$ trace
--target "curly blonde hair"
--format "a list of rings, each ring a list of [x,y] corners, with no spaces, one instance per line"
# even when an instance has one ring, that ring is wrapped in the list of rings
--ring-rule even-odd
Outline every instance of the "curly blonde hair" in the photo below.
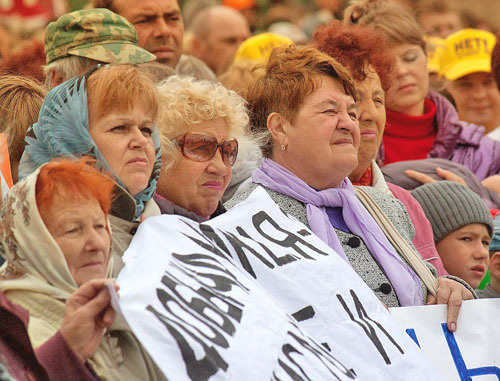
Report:
[[[245,105],[245,101],[236,92],[229,90],[219,83],[202,80],[196,80],[190,77],[176,75],[168,78],[157,85],[160,95],[160,106],[158,118],[158,127],[161,141],[162,153],[164,159],[164,165],[167,169],[177,161],[181,154],[177,149],[174,139],[179,136],[189,131],[192,126],[219,117],[223,118],[226,123],[229,138],[243,139],[249,121],[248,112]]]

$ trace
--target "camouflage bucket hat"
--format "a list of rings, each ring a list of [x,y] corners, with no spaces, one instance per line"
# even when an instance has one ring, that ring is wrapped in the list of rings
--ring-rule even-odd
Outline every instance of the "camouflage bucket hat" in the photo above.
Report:
[[[46,29],[45,40],[45,49],[47,65],[59,59],[72,55],[88,58],[107,63],[130,64],[135,64],[153,61],[157,57],[137,45],[138,41],[137,34],[133,26],[124,18],[106,9],[87,9],[69,13],[62,16],[57,20],[49,24]]]

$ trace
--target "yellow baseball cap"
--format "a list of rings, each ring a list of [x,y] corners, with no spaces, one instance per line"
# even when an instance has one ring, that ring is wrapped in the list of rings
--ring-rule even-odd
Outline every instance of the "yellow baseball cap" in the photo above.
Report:
[[[473,29],[465,29],[448,36],[445,40],[445,48],[440,56],[440,72],[449,80],[454,80],[474,72],[491,72],[491,56],[493,48],[496,42],[496,36],[489,32],[483,30]]]
[[[441,56],[444,49],[446,48],[444,39],[436,37],[425,36],[424,38],[426,41],[426,47],[428,62],[428,69],[430,73],[434,73],[441,74],[441,70],[440,66]]]
[[[272,33],[262,33],[247,39],[240,45],[235,55],[234,62],[245,60],[259,61],[261,63],[267,63],[268,59],[273,48],[283,45],[292,45],[293,41],[289,38],[284,36]]]

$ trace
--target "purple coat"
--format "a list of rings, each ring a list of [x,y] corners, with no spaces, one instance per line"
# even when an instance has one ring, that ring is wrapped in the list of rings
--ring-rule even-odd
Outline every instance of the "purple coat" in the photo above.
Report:
[[[484,135],[484,127],[464,122],[459,120],[458,115],[454,107],[446,98],[435,92],[429,92],[429,98],[436,104],[436,120],[438,130],[435,143],[434,143],[428,156],[434,158],[444,158],[461,164],[470,169],[480,180],[500,172],[500,142],[492,139]]]
[[[481,180],[492,175],[499,174],[500,170],[500,142],[492,139],[484,135],[484,127],[472,124],[459,120],[457,112],[451,103],[443,96],[433,91],[428,93],[428,97],[436,106],[436,118],[437,134],[436,139],[428,155],[429,158],[440,158],[447,159],[461,164],[468,168]],[[381,151],[379,157],[384,157]],[[383,145],[381,145],[381,150],[383,150]]]

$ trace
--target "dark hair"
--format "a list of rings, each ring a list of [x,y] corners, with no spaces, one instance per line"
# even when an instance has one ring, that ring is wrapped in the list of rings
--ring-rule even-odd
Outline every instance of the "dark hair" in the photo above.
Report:
[[[497,86],[500,90],[500,41],[497,41],[494,47],[492,52],[491,63],[491,69],[496,82]]]

